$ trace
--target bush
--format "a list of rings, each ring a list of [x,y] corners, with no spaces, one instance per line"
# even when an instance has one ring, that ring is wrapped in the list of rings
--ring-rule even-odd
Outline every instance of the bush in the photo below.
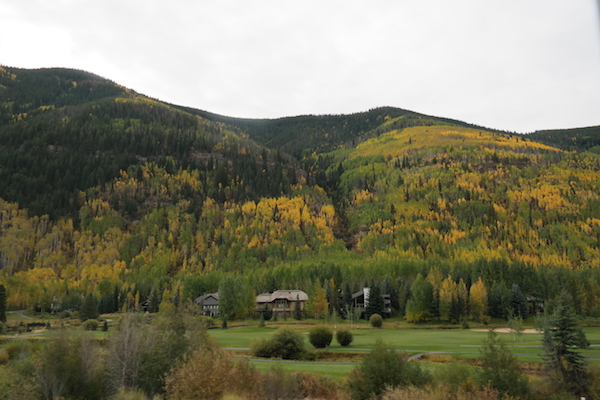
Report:
[[[461,391],[465,391],[469,392],[474,390],[477,385],[475,384],[476,378],[476,372],[475,368],[467,364],[461,362],[453,361],[454,362],[447,363],[438,367],[434,370],[434,379],[439,385],[443,385],[446,391],[455,394]]]
[[[89,319],[85,321],[81,325],[84,330],[92,331],[96,331],[99,325],[99,323],[97,320],[93,319]]]
[[[422,370],[419,364],[408,360],[408,356],[404,353],[398,353],[390,346],[385,345],[382,340],[378,340],[373,349],[363,360],[359,365],[351,371],[348,377],[348,384],[352,398],[358,400],[365,400],[375,397],[379,397],[386,388],[391,389],[391,388],[412,386],[423,386],[429,379],[428,374]]]
[[[199,319],[204,328],[209,329],[213,328],[215,326],[215,322],[213,318],[208,316],[198,316]]]
[[[10,358],[8,354],[5,350],[0,350],[0,365],[7,364]]]
[[[171,371],[171,372],[166,378],[166,396],[170,399],[201,399],[214,400],[221,399],[229,384],[229,374],[232,368],[232,364],[229,359],[228,355],[218,348],[199,348],[193,352],[187,360]]]
[[[272,349],[272,340],[265,338],[264,338],[253,341],[250,348],[250,352],[253,356],[257,357],[266,358],[270,358],[274,352],[274,349]]]
[[[381,328],[383,323],[383,318],[378,314],[372,314],[370,318],[369,317],[369,322],[371,325],[372,326],[376,328]]]
[[[64,319],[71,318],[71,313],[68,311],[62,311],[61,313],[60,311],[59,318]]]
[[[455,394],[449,395],[447,388],[443,385],[439,385],[434,387],[416,388],[418,387],[396,388],[386,390],[382,396],[382,400],[445,400],[449,399],[464,400],[500,400],[502,396],[499,396],[498,392],[488,387],[473,389],[475,390],[469,391],[461,390]]]
[[[258,357],[271,358],[294,359],[298,359],[302,357],[305,352],[305,344],[304,339],[301,334],[288,328],[281,328],[269,339],[262,339],[252,344],[251,349],[251,354]]]
[[[348,346],[352,343],[353,339],[353,336],[351,332],[347,329],[338,329],[336,333],[336,339],[338,343],[342,346]]]
[[[333,333],[328,327],[324,326],[316,326],[309,331],[309,340],[312,345],[316,348],[324,348],[328,347],[331,343],[333,338]]]

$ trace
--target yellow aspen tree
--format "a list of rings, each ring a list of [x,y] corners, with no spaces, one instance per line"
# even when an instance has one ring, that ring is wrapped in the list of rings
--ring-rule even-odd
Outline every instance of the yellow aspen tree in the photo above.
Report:
[[[458,296],[457,289],[457,284],[450,275],[441,282],[439,293],[439,309],[440,319],[443,321],[449,321],[451,317],[452,306],[452,302],[457,300]]]
[[[326,314],[328,307],[327,295],[325,290],[318,283],[315,288],[313,301],[311,303],[313,316],[318,319],[323,318]]]
[[[483,281],[480,276],[476,283],[471,286],[469,300],[471,316],[475,320],[479,321],[487,314],[488,298],[488,292]]]

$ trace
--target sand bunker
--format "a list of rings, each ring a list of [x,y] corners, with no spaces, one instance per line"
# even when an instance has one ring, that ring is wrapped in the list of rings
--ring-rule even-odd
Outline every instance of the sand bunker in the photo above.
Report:
[[[499,333],[513,333],[513,331],[509,328],[498,328],[493,330],[496,332]],[[526,329],[522,331],[524,332],[522,333],[529,334],[540,334],[541,332],[534,329]],[[471,329],[471,331],[478,332],[486,332],[489,330],[487,329]]]

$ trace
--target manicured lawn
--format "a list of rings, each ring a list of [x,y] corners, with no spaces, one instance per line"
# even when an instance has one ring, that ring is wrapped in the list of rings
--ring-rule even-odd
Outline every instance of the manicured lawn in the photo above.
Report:
[[[440,352],[458,357],[477,358],[482,344],[488,332],[478,332],[462,329],[373,329],[364,328],[350,330],[354,336],[354,342],[349,347],[340,347],[334,339],[328,351],[359,352],[370,350],[379,338],[387,344],[392,345],[398,350],[412,354],[430,352]],[[257,327],[241,327],[223,330],[218,328],[208,331],[222,347],[235,348],[249,348],[254,340],[267,337],[275,332],[278,328],[272,327],[261,328]],[[541,334],[523,334],[522,341],[515,340],[512,333],[499,333],[498,335],[503,339],[520,361],[535,362],[543,362],[540,356],[542,352],[541,343]],[[600,345],[600,328],[585,328],[584,331],[592,345],[596,344]],[[583,353],[587,356],[599,357],[588,360],[593,364],[600,363],[600,347],[590,347]],[[298,326],[298,330],[306,335],[307,349],[313,349],[308,340],[308,327]]]

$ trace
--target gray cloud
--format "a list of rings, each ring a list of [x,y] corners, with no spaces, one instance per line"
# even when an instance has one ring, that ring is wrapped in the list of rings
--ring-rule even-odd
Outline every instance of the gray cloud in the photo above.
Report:
[[[319,1],[289,2],[272,0],[251,2],[219,0],[157,2],[136,0],[76,1],[13,0],[0,4],[0,63],[21,67],[61,66],[89,70],[152,97],[228,115],[244,117],[277,117],[302,114],[349,113],[384,105],[394,106],[498,128],[522,132],[550,128],[565,128],[600,124],[600,37],[598,29],[598,10],[595,2],[550,0],[487,2],[472,0],[425,0]]]

